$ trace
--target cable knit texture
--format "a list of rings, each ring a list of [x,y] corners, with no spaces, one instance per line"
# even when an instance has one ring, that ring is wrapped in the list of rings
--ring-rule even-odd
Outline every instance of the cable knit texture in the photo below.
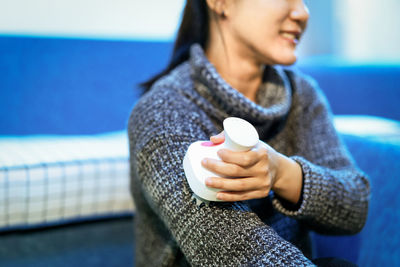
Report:
[[[325,98],[313,80],[301,74],[275,67],[266,66],[262,83],[257,94],[257,104],[249,100],[222,79],[208,60],[199,45],[192,45],[190,59],[156,82],[150,91],[143,96],[133,109],[129,122],[131,175],[131,188],[137,211],[135,217],[136,243],[136,266],[308,266],[313,264],[308,259],[311,255],[309,236],[310,230],[331,234],[351,234],[360,231],[366,220],[369,195],[369,183],[364,174],[357,169],[334,129],[330,111]],[[222,129],[222,121],[229,116],[241,117],[255,126],[262,140],[278,151],[299,163],[303,171],[303,184],[302,201],[296,207],[271,194],[263,199],[240,202],[226,203],[217,202],[199,206],[192,199],[192,192],[185,178],[182,163],[185,152],[191,143],[200,140],[208,140],[211,135],[219,133]]]

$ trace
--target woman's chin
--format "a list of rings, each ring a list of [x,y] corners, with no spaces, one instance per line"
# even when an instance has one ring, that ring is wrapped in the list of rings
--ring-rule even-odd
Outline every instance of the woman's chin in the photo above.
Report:
[[[294,64],[297,60],[297,56],[294,54],[290,54],[292,55],[288,55],[284,57],[282,57],[278,60],[277,64],[280,65],[284,65],[286,66]]]
[[[284,65],[286,66],[294,64],[297,60],[297,57],[295,53],[291,51],[290,53],[277,53],[276,52],[275,57],[270,58],[269,60],[266,60],[267,65]]]

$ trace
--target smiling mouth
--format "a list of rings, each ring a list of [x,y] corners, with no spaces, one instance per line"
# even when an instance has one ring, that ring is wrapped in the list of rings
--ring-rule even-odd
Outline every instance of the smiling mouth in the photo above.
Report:
[[[285,39],[289,41],[294,44],[298,44],[298,43],[300,40],[301,33],[297,32],[281,32],[281,36]]]

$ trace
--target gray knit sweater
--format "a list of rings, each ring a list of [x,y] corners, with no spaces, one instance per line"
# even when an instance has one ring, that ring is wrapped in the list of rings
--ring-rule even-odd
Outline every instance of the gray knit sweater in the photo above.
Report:
[[[325,98],[314,82],[303,75],[275,67],[266,67],[263,84],[257,94],[257,104],[252,102],[231,87],[220,77],[199,46],[194,44],[191,49],[190,59],[156,82],[148,93],[143,96],[133,109],[129,122],[130,159],[131,167],[131,188],[136,208],[135,220],[136,254],[136,266],[307,266],[312,264],[307,257],[311,256],[309,237],[309,230],[332,234],[351,234],[360,231],[366,220],[369,195],[369,184],[364,174],[358,170],[340,140],[332,124],[332,117]],[[183,171],[182,160],[189,145],[194,141],[205,140],[222,130],[222,121],[229,116],[241,117],[255,126],[262,140],[281,153],[292,158],[301,165],[303,173],[302,199],[298,205],[291,205],[272,193],[267,198],[242,202],[224,203],[217,202],[199,206],[194,201]]]

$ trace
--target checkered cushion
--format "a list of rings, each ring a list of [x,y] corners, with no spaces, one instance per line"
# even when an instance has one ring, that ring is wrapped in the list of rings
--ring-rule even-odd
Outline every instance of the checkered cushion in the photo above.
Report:
[[[115,132],[106,134],[86,136],[32,136],[16,137],[4,136],[0,138],[0,231],[37,226],[44,226],[103,217],[116,216],[132,213],[134,207],[129,192],[129,177],[128,144],[126,132]]]

